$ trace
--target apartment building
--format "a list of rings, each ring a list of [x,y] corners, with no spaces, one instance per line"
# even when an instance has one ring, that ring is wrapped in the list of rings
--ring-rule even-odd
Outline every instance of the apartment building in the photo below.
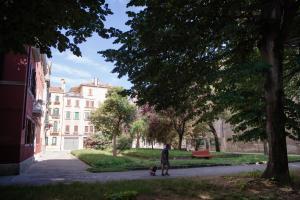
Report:
[[[43,142],[45,126],[44,124],[47,102],[47,93],[50,81],[49,76],[52,68],[47,63],[45,55],[41,54],[38,48],[30,47],[26,47],[26,54],[21,54],[9,53],[0,55],[0,91],[2,95],[0,101],[0,120],[1,124],[0,145],[0,174],[18,174],[23,172],[34,160],[35,155],[41,152],[43,148]]]
[[[46,150],[51,150],[55,151],[66,150],[80,149],[84,148],[84,140],[89,136],[95,132],[94,127],[90,120],[90,113],[94,110],[104,101],[108,90],[111,86],[106,84],[100,83],[98,79],[94,79],[92,83],[80,84],[79,86],[73,87],[68,91],[65,90],[65,82],[62,78],[62,82],[60,87],[50,87],[50,102],[48,111],[49,129],[46,136]]]

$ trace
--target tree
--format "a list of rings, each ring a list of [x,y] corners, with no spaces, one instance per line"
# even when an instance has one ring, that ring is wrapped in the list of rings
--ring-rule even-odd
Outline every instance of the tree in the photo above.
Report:
[[[157,142],[165,144],[170,144],[173,140],[175,136],[176,133],[174,133],[172,124],[169,118],[167,118],[164,116],[159,114],[151,115],[151,116],[152,117],[148,118],[148,128],[146,136],[146,139],[151,142],[152,146],[152,150],[153,148],[154,141],[155,142]]]
[[[166,110],[160,111],[160,115],[165,116],[163,117],[168,118],[172,125],[174,129],[178,136],[178,144],[177,148],[181,151],[183,138],[186,133],[188,128],[188,124],[191,123],[191,122],[195,116],[194,110],[192,110],[192,107],[187,108],[186,106],[186,109],[182,110],[178,110],[180,109],[175,110],[174,108],[170,108]],[[183,107],[182,105],[181,109]]]
[[[136,120],[131,124],[131,127],[130,132],[132,136],[136,138],[136,148],[140,148],[140,139],[143,135],[144,137],[148,128],[148,126],[146,120],[147,119],[141,118],[140,118]]]
[[[122,134],[122,128],[128,125],[133,119],[136,111],[136,107],[128,101],[127,96],[122,96],[121,93],[123,89],[119,87],[114,87],[107,92],[106,99],[100,107],[96,111],[92,113],[91,118],[92,123],[95,125],[95,129],[103,134],[108,135],[112,138],[113,148],[113,156],[117,156],[117,145],[116,141],[118,136]]]
[[[81,0],[77,1],[62,0],[58,1],[38,0],[2,0],[0,4],[0,55],[7,52],[24,53],[25,51],[24,45],[33,46],[40,49],[41,53],[44,53],[51,57],[51,47],[58,49],[61,52],[68,49],[79,57],[81,54],[78,44],[83,42],[95,32],[101,37],[106,38],[109,36],[103,22],[106,16],[112,13],[105,1],[106,0],[86,1]]]
[[[196,123],[193,127],[193,128],[192,134],[195,136],[199,136],[199,133],[202,137],[206,138],[209,137],[210,133],[213,135],[215,147],[216,152],[220,152],[220,144],[217,133],[212,122],[210,121],[208,122],[204,122]],[[193,138],[196,139],[198,139],[197,138]],[[208,143],[208,141],[205,142]]]
[[[129,79],[134,85],[131,90],[132,95],[137,95],[141,101],[150,99],[154,102],[160,102],[164,105],[178,103],[196,92],[199,95],[205,94],[201,91],[223,81],[223,71],[230,69],[242,73],[249,68],[254,67],[250,64],[252,55],[257,52],[263,64],[261,69],[264,77],[264,96],[266,120],[265,128],[269,145],[269,159],[263,177],[277,179],[281,184],[290,182],[288,166],[285,128],[284,103],[283,70],[285,66],[285,51],[299,47],[299,11],[300,1],[296,0],[281,1],[277,0],[263,1],[235,0],[221,1],[217,0],[207,1],[173,1],[167,0],[158,2],[153,0],[131,0],[127,6],[143,6],[139,13],[127,12],[131,19],[126,23],[130,26],[130,30],[123,33],[118,31],[113,33],[117,38],[115,42],[120,44],[120,48],[116,50],[108,50],[100,53],[106,56],[108,61],[115,61],[115,66],[114,72],[118,72],[119,76],[128,75]],[[192,88],[192,93],[188,94],[184,91],[190,92]]]

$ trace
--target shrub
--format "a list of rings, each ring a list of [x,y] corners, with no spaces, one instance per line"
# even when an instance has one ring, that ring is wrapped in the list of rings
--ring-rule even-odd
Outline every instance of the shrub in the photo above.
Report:
[[[102,150],[108,148],[111,144],[111,140],[107,137],[102,134],[98,133],[95,134],[87,138],[84,142],[84,146],[87,148],[99,149]]]
[[[121,151],[131,149],[132,145],[132,143],[133,139],[129,137],[123,136],[122,136],[118,139],[117,144],[117,149]]]

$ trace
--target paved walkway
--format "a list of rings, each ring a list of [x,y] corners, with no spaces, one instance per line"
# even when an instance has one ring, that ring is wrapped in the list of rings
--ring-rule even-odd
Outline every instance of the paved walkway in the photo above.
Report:
[[[38,185],[56,183],[84,182],[103,182],[117,180],[151,179],[171,178],[180,177],[187,177],[198,176],[202,177],[213,176],[218,176],[241,173],[242,172],[247,172],[264,169],[266,165],[251,165],[229,166],[205,167],[198,168],[176,169],[170,170],[171,177],[154,176],[154,177],[150,176],[148,170],[144,170],[120,172],[91,173],[86,171],[88,166],[67,152],[48,152],[40,156],[37,162],[32,165],[25,173],[17,176],[0,177],[0,185],[6,185],[25,184]],[[290,163],[290,168],[295,169],[300,169],[300,163]]]

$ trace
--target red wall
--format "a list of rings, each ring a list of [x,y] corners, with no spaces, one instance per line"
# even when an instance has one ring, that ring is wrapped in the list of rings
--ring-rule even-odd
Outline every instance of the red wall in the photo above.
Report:
[[[33,155],[33,146],[29,146],[24,144],[25,140],[25,130],[23,125],[24,119],[24,101],[25,91],[27,79],[26,75],[26,71],[28,67],[27,62],[27,56],[23,55],[7,54],[4,59],[4,66],[1,79],[0,90],[0,128],[0,163],[17,163],[26,159]],[[33,100],[31,95],[27,95],[26,113],[30,118],[32,115],[32,104]]]

